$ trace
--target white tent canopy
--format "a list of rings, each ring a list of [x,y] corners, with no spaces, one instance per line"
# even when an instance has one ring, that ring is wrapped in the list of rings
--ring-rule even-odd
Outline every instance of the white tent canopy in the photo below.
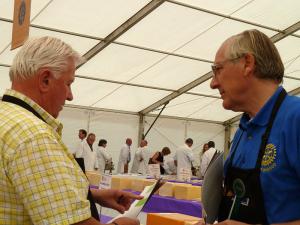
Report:
[[[218,91],[209,89],[209,83],[211,78],[210,65],[219,46],[228,37],[244,30],[254,28],[262,31],[275,41],[283,60],[286,70],[283,86],[294,94],[298,94],[300,83],[300,23],[300,0],[288,0],[284,2],[277,0],[181,0],[175,1],[151,0],[32,0],[31,7],[31,18],[30,37],[47,35],[59,37],[87,58],[87,62],[80,66],[76,72],[77,79],[73,87],[74,100],[72,106],[130,113],[138,115],[158,114],[160,109],[167,101],[169,103],[161,115],[220,123],[226,122],[239,114],[224,110]],[[13,0],[1,0],[0,5],[0,97],[10,85],[8,77],[8,69],[17,50],[10,51],[13,11]]]

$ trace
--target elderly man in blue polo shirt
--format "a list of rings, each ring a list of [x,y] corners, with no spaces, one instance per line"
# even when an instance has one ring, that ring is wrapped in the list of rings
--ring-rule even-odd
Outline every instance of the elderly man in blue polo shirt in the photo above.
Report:
[[[215,62],[212,67],[213,77],[210,86],[214,89],[218,89],[223,100],[223,108],[244,113],[240,121],[239,128],[234,137],[229,155],[225,163],[224,172],[225,177],[223,198],[220,207],[218,220],[225,224],[238,224],[242,223],[259,224],[272,224],[276,223],[293,224],[300,224],[300,111],[300,98],[289,96],[281,85],[284,73],[284,67],[276,47],[266,35],[257,30],[248,30],[231,37],[224,42],[216,53]]]

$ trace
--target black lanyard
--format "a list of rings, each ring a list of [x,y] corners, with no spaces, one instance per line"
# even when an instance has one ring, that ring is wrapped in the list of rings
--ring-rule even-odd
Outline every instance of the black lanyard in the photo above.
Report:
[[[29,111],[35,115],[37,117],[46,123],[46,121],[42,118],[40,114],[38,114],[38,112],[27,103],[20,99],[13,96],[7,95],[3,95],[2,101],[12,103],[21,107]]]
[[[263,135],[262,136],[258,157],[257,159],[255,168],[259,169],[261,166],[261,164],[267,143],[269,137],[271,132],[272,127],[278,111],[283,101],[287,94],[284,88],[282,90],[277,98],[275,103],[272,109],[272,111],[268,122],[267,127]],[[234,149],[229,162],[228,167],[232,167],[233,158],[234,158],[237,148],[238,147],[242,136],[244,131],[243,130]]]

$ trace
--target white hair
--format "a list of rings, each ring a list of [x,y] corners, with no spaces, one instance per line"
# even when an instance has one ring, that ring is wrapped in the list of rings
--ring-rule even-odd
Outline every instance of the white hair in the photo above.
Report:
[[[44,68],[49,68],[58,79],[62,72],[66,71],[70,58],[74,62],[76,66],[85,60],[70,46],[59,39],[53,37],[45,36],[47,37],[36,38],[32,38],[26,41],[15,57],[9,71],[10,81],[19,80],[24,80],[28,79],[32,77],[36,74],[39,69]]]

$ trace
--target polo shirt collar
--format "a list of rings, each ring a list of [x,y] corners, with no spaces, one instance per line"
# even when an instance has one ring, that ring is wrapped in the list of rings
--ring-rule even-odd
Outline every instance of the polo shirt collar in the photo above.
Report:
[[[261,126],[265,126],[268,124],[272,109],[280,93],[283,89],[283,87],[281,86],[279,86],[273,95],[269,99],[261,109],[256,115],[256,116],[251,119],[250,118],[248,114],[244,113],[240,121],[240,125],[241,129],[246,128],[251,124],[253,124]]]

